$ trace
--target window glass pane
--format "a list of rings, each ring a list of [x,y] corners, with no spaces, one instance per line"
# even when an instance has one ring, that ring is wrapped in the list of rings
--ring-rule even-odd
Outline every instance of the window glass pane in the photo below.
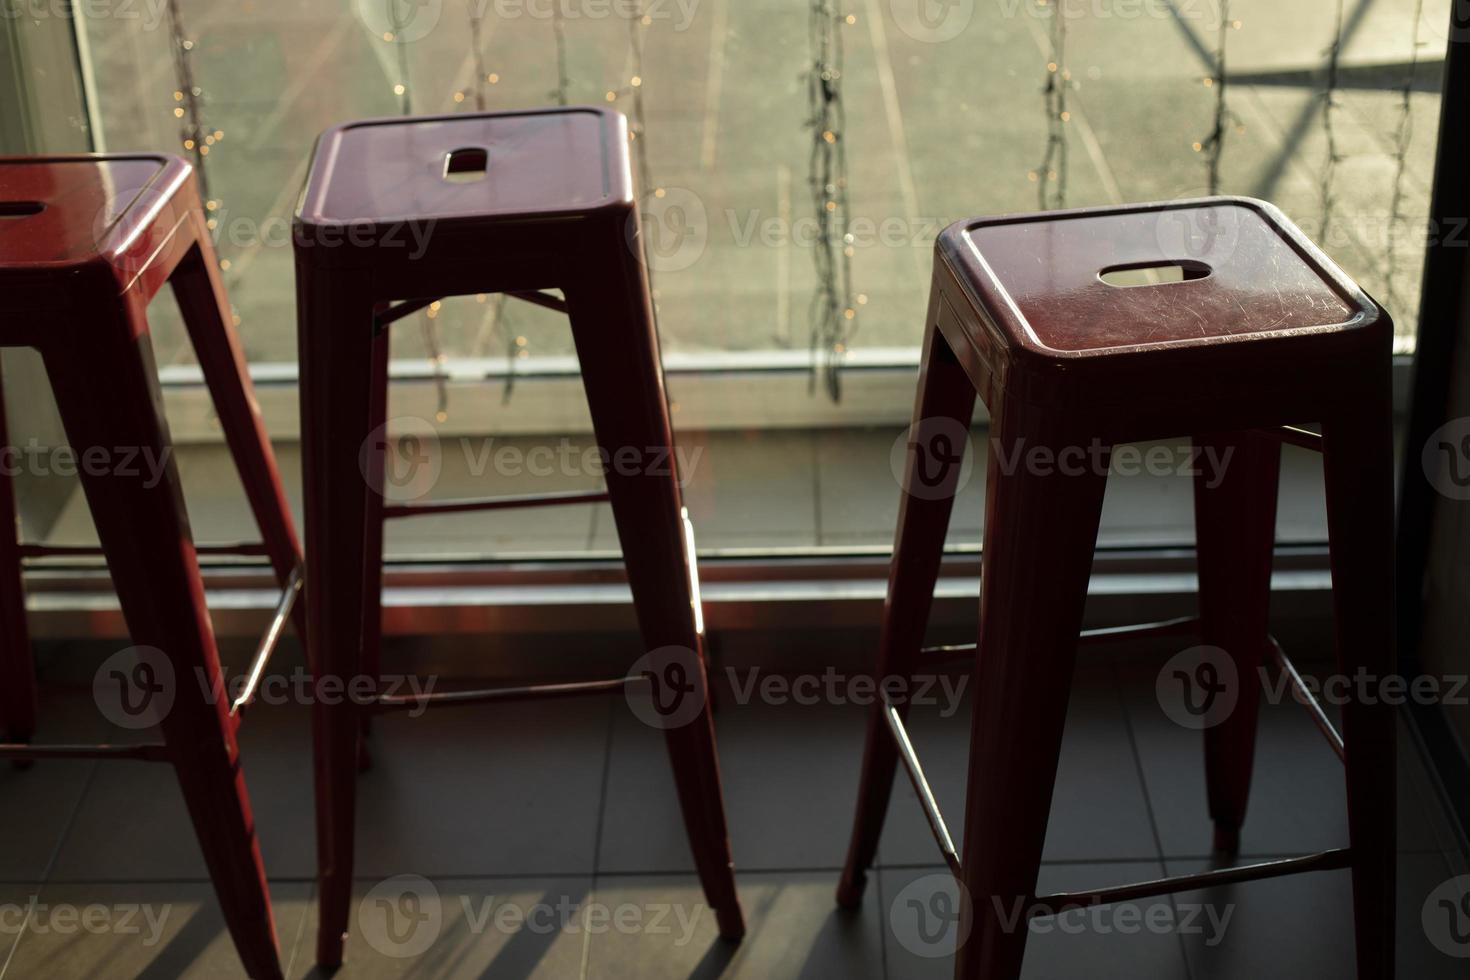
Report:
[[[883,545],[890,539],[898,492],[888,452],[909,416],[934,237],[946,223],[968,215],[1224,193],[1274,200],[1395,315],[1403,350],[1412,349],[1423,238],[1457,230],[1426,228],[1449,0],[1230,0],[1121,0],[740,0],[332,0],[180,0],[140,5],[138,17],[90,17],[85,24],[107,150],[171,150],[196,155],[209,186],[220,256],[247,352],[256,366],[295,360],[295,323],[289,221],[317,132],[349,118],[516,108],[560,102],[610,104],[631,115],[660,324],[680,438],[707,450],[691,478],[690,502],[712,548]],[[574,351],[563,317],[524,303],[471,295],[394,325],[395,408],[438,425],[448,453],[476,458],[463,440],[586,440],[591,432],[575,384],[560,375]],[[1104,540],[1175,540],[1189,533],[1188,480],[1144,473],[1110,493]],[[460,554],[501,547],[483,514],[389,537],[395,553]],[[586,506],[548,516],[547,551],[612,547],[606,513]],[[446,478],[445,492],[522,485],[493,467]],[[187,367],[193,357],[175,323],[156,324],[161,363]],[[1317,534],[1319,510],[1286,506],[1301,537]],[[955,540],[978,539],[979,497],[956,525]],[[564,431],[546,432],[548,404],[577,406]],[[835,404],[829,378],[806,367],[846,364]],[[810,74],[819,57],[830,67],[825,81]]]

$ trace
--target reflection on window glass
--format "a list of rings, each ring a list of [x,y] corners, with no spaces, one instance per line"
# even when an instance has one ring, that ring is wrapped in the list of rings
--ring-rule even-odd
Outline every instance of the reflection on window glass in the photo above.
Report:
[[[1232,0],[1222,33],[1217,0],[997,0],[942,5],[915,0],[815,0],[835,13],[834,51],[821,51],[811,4],[796,0],[700,0],[606,3],[589,0],[338,0],[334,2],[176,0],[183,50],[177,59],[166,5],[149,5],[152,16],[88,19],[107,149],[184,149],[196,111],[222,261],[252,360],[286,362],[295,358],[289,221],[315,134],[329,125],[355,117],[460,112],[566,102],[614,104],[644,126],[649,237],[666,351],[807,350],[820,316],[818,264],[821,202],[846,197],[839,244],[851,255],[851,346],[912,347],[918,343],[933,237],[944,224],[965,215],[1226,192],[1265,197],[1278,203],[1393,312],[1406,338],[1412,333],[1445,39],[1446,0],[1430,0],[1416,26],[1414,0],[1345,0],[1340,21],[1333,3]],[[570,337],[556,317],[514,303],[461,301],[440,309],[434,331],[399,330],[397,356],[429,356],[477,358],[568,354]],[[825,139],[844,151],[845,186],[812,189],[814,146]],[[843,113],[824,115],[806,72],[817,58],[831,66]],[[1228,67],[1222,94],[1217,67],[1222,50]]]
[[[1462,233],[1426,228],[1449,0],[743,0],[174,0],[139,18],[90,18],[86,24],[107,150],[170,150],[195,157],[206,179],[219,255],[249,360],[258,367],[295,361],[295,302],[289,224],[317,133],[352,118],[512,109],[560,103],[612,105],[630,116],[652,281],[681,443],[698,449],[686,493],[705,549],[887,545],[899,500],[890,454],[912,407],[912,376],[859,385],[851,368],[834,404],[829,375],[807,376],[807,365],[913,362],[922,332],[934,238],[946,224],[966,216],[1230,193],[1275,201],[1394,314],[1402,349],[1411,349],[1425,235]],[[551,482],[516,463],[484,465],[487,433],[510,451],[585,440],[591,431],[574,382],[571,336],[560,314],[494,295],[447,299],[393,327],[396,382],[390,413],[434,421],[446,454],[439,496],[582,487],[589,475],[558,468]],[[585,507],[521,517],[451,517],[392,529],[393,554],[616,550],[607,508]],[[1103,541],[1176,542],[1192,533],[1189,480],[1142,476],[1109,493]],[[1322,536],[1315,468],[1289,464],[1307,491],[1282,493],[1282,535],[1297,540]],[[956,511],[952,540],[978,539],[985,473],[981,464]],[[723,388],[692,371],[785,363],[786,377]],[[187,366],[193,356],[176,324],[158,316],[159,362]],[[478,395],[465,389],[508,373],[564,381]]]

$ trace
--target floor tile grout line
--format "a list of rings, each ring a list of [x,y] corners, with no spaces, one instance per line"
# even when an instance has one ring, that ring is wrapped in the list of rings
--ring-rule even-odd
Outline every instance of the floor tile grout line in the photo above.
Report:
[[[1142,761],[1132,717],[1129,707],[1118,662],[1115,658],[1109,665],[1118,709],[1122,716],[1136,773],[1144,800],[1151,833],[1158,859],[1160,876],[1167,877],[1169,872],[1151,796]],[[1193,980],[1193,971],[1182,931],[1176,931],[1176,941],[1187,980]],[[1177,893],[1169,892],[1167,898],[1176,921],[1179,915]]]
[[[36,898],[43,893],[82,807],[85,799],[94,781],[100,760],[93,759],[87,771],[87,774],[67,816],[60,829],[48,860],[42,871],[39,882],[34,882]],[[28,907],[26,917],[11,943],[4,960],[0,965],[0,980],[8,973],[19,945],[30,928],[31,911]]]
[[[316,905],[317,887],[315,879],[313,879],[308,890],[307,900],[301,915],[289,953],[283,966],[285,976],[289,978],[294,975],[294,967],[296,959],[300,952],[302,942],[306,932],[306,925],[312,909]]]
[[[536,872],[488,873],[459,872],[432,874],[433,880],[449,882],[544,880],[586,880],[590,876],[584,871]],[[206,876],[161,878],[113,877],[53,879],[45,883],[54,886],[117,885],[209,885],[212,880]],[[1056,859],[1042,861],[1042,868],[1076,868],[1139,865],[1159,866],[1161,859],[1154,857],[1127,857],[1120,856],[1080,859]],[[840,866],[802,866],[740,867],[739,874],[752,876],[836,875],[845,870]],[[688,867],[661,869],[607,870],[597,872],[598,878],[615,879],[697,876],[696,869]],[[874,867],[874,871],[905,871],[943,868],[943,864],[932,861],[892,863]],[[1270,861],[1311,856],[1311,852],[1283,852],[1279,853],[1242,855],[1244,859],[1251,861]],[[311,875],[289,876],[270,875],[267,882],[272,885],[311,885],[316,879]],[[1212,855],[1173,855],[1162,860],[1177,862],[1209,861]],[[40,884],[34,877],[0,879],[0,886]],[[378,875],[354,875],[353,882],[376,883],[382,880]],[[1419,856],[1438,855],[1439,851],[1424,851]]]
[[[599,869],[601,857],[601,845],[605,823],[610,775],[611,752],[616,722],[616,698],[610,695],[607,699],[607,720],[604,735],[604,749],[598,801],[597,818],[595,822],[593,856],[589,892],[589,902],[596,902],[599,883]],[[584,929],[579,971],[579,980],[587,980],[590,964],[590,930]]]
[[[563,881],[588,880],[588,871],[518,871],[514,873],[477,874],[473,873],[433,874],[434,882],[518,882],[529,879]],[[71,877],[45,882],[54,886],[80,886],[86,884],[212,884],[208,876],[155,879],[150,877],[126,876],[122,877]],[[1073,858],[1057,861],[1042,861],[1042,867],[1054,868],[1104,867],[1108,865],[1158,865],[1157,858],[1117,858]],[[647,879],[651,877],[698,877],[698,871],[690,867],[676,868],[640,868],[636,871],[597,871],[599,879]],[[791,864],[789,867],[740,867],[741,876],[796,876],[800,874],[842,874],[842,868],[837,865],[822,867],[800,867]],[[874,867],[874,871],[916,871],[945,866],[934,861],[912,861]],[[316,878],[304,876],[268,876],[268,884],[312,884]],[[1252,860],[1270,861],[1311,856],[1307,854],[1276,854],[1272,855],[1246,855]],[[370,874],[354,874],[353,883],[379,883],[383,877]],[[9,884],[39,884],[32,876],[19,879],[0,879],[0,887]],[[1181,855],[1169,861],[1207,861],[1210,855]],[[1425,851],[1424,855],[1438,854],[1438,851]]]
[[[9,970],[19,945],[30,926],[32,910],[28,903],[26,917],[11,943],[4,960],[0,965],[0,980],[7,974]],[[34,897],[38,898],[44,888],[44,884],[37,884],[36,893]]]
[[[889,975],[887,951],[887,927],[890,919],[885,913],[887,903],[883,881],[883,869],[874,868],[872,874],[876,887],[878,907],[878,931],[879,935],[880,971],[885,980],[889,980]]]
[[[94,783],[101,760],[93,759],[91,763],[81,789],[77,796],[69,814],[61,827],[55,844],[41,875],[41,883],[48,883],[51,879],[69,835],[76,823],[83,805]]]
[[[1145,804],[1145,808],[1148,815],[1150,832],[1155,848],[1157,859],[1162,869],[1166,859],[1146,773],[1142,761],[1136,731],[1125,693],[1117,662],[1115,660],[1110,666],[1114,692],[1128,738],[1130,752]]]

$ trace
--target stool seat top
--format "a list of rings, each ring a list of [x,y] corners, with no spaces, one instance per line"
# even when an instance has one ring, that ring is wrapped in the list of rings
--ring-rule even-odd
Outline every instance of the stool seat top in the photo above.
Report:
[[[393,118],[357,121],[330,129],[321,134],[297,218],[307,225],[433,220],[531,218],[578,213],[632,200],[625,120],[620,113],[596,107],[565,107],[522,112],[458,114],[448,116]]]
[[[1271,204],[1246,198],[1205,199],[971,220],[952,225],[941,236],[940,251],[965,288],[1005,336],[1006,344],[1055,357],[1073,357],[1151,348],[1192,346],[1307,332],[1349,330],[1377,319],[1377,306]]]
[[[0,157],[0,270],[76,265],[103,255],[112,255],[129,246],[135,232],[151,222],[170,201],[179,181],[189,174],[188,164],[176,157],[145,155],[81,155],[61,157]]]

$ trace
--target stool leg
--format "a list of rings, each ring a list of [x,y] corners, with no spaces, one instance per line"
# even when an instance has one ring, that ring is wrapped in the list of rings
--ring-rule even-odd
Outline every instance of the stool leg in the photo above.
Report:
[[[1210,814],[1214,823],[1214,850],[1223,854],[1237,854],[1249,794],[1262,683],[1260,673],[1268,643],[1270,589],[1281,451],[1279,441],[1257,432],[1246,431],[1196,437],[1194,444],[1201,451],[1194,486],[1202,643],[1223,649],[1235,664],[1239,698],[1230,717],[1205,731],[1205,759]],[[1223,470],[1212,468],[1211,459],[1220,461]]]
[[[910,444],[874,677],[907,676],[924,638],[942,558],[942,552],[962,468],[959,455],[966,445],[945,446],[957,433],[968,432],[976,397],[975,390],[937,326],[937,293],[931,305],[913,422],[907,434]],[[855,820],[846,862],[837,891],[837,902],[852,909],[860,903],[870,866],[874,860],[890,799],[898,755],[880,703],[875,703],[869,711]],[[895,706],[906,719],[908,703]]]
[[[311,559],[311,584],[306,590],[309,648],[314,652],[316,683],[348,684],[361,667],[365,575],[363,566],[369,488],[360,469],[359,455],[369,435],[373,350],[371,283],[364,277],[315,273],[309,266],[297,263],[298,308],[306,546]],[[318,966],[329,969],[341,964],[351,904],[360,708],[349,699],[315,699],[313,710],[319,894]]]
[[[363,567],[364,585],[362,672],[376,680],[381,676],[383,551],[384,530],[383,497],[379,490],[384,485],[381,481],[377,487],[369,486],[366,506]],[[372,387],[370,393],[370,426],[373,433],[385,435],[389,375],[390,333],[385,330],[373,339],[372,368]],[[359,745],[358,770],[364,772],[371,768],[371,754],[367,738],[371,730],[372,712],[361,712],[362,738]],[[366,449],[365,465],[371,472],[384,473],[386,444],[374,439]]]
[[[963,844],[961,913],[972,925],[968,940],[956,952],[955,976],[964,980],[1014,980],[1019,977],[1028,933],[1024,910],[1035,890],[1044,843],[1106,479],[1106,453],[1091,453],[1089,440],[1044,424],[1034,411],[1004,404],[992,425],[983,556],[979,640],[973,687],[975,693]],[[1066,447],[1082,447],[1088,461],[1064,474],[1040,465],[1028,466],[1022,452],[1032,447],[1050,447],[1060,455]]]
[[[669,645],[687,648],[698,660],[701,690],[708,691],[705,660],[693,617],[690,566],[681,517],[681,494],[672,459],[659,457],[674,446],[645,274],[624,242],[622,221],[608,229],[602,254],[622,260],[595,266],[581,284],[567,290],[573,333],[596,437],[611,461],[605,477],[644,645],[649,652]],[[665,734],[686,829],[707,900],[716,913],[722,938],[734,940],[744,936],[744,922],[736,890],[712,722],[706,699],[692,722],[668,728]],[[639,462],[632,467],[616,463],[619,450],[637,452]]]
[[[12,742],[29,742],[35,731],[37,710],[35,667],[29,638],[20,550],[19,518],[12,477],[5,467],[0,467],[0,717],[3,721],[7,739]],[[0,450],[10,447],[3,392],[0,392]]]
[[[149,336],[141,307],[125,318],[106,313],[85,323],[88,343],[79,348],[68,339],[42,352],[66,432],[80,459],[93,446],[109,452],[136,448],[143,459],[168,460],[160,481],[144,470],[101,472],[82,466],[81,479],[133,643],[159,649],[172,664],[174,700],[160,724],[227,925],[248,974],[253,977],[281,977],[267,887],[208,613],[175,463],[169,452],[167,428],[157,409],[162,403]]]
[[[1359,980],[1392,978],[1394,970],[1396,811],[1396,710],[1378,695],[1378,686],[1395,671],[1393,609],[1393,478],[1391,412],[1386,369],[1378,389],[1345,411],[1324,420],[1324,460],[1339,671],[1348,678],[1365,677],[1374,682],[1364,698],[1353,698],[1342,711]]]
[[[295,568],[301,563],[301,551],[271,445],[258,406],[242,348],[233,326],[232,315],[201,214],[194,215],[200,226],[198,243],[177,266],[170,281],[231,453],[278,582],[283,589]],[[304,604],[298,601],[291,614],[299,638],[305,638],[306,617]]]

